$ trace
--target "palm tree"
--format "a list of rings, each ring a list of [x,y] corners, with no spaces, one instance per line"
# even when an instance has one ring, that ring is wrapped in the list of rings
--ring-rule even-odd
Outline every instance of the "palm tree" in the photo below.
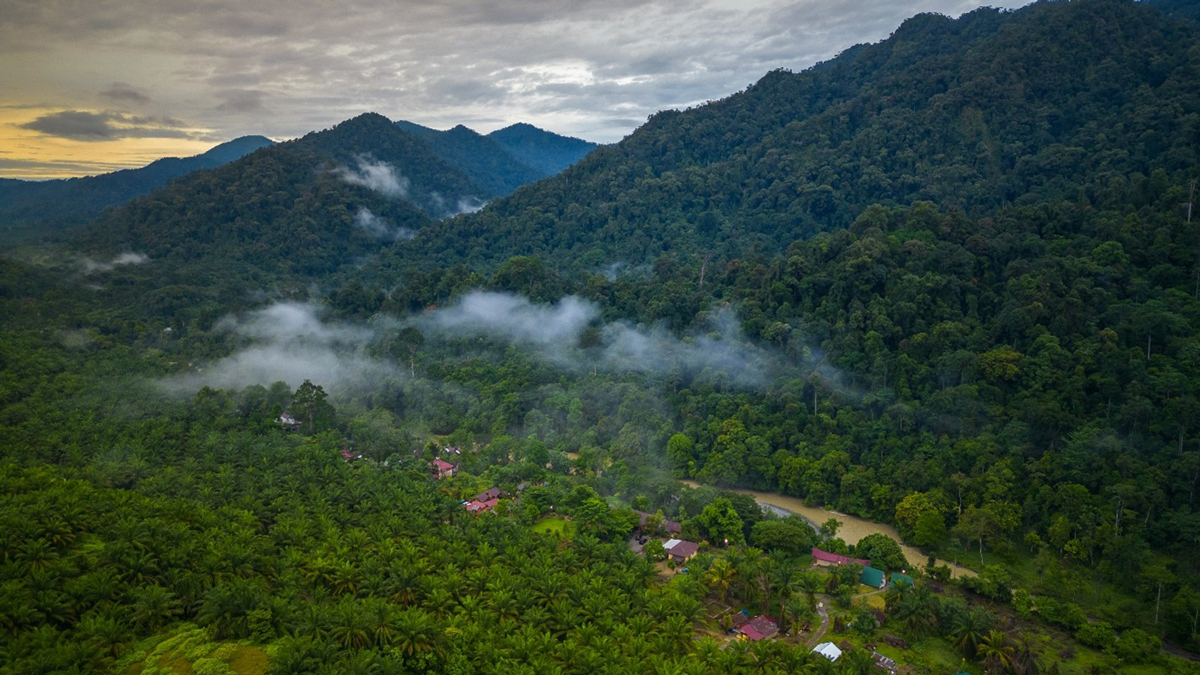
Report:
[[[720,595],[720,601],[724,605],[728,590],[733,584],[737,575],[736,571],[732,565],[724,558],[719,558],[714,561],[709,569],[707,578],[710,584],[716,587]]]
[[[960,615],[954,628],[953,636],[955,647],[965,656],[972,659],[976,657],[978,647],[986,632],[990,627],[992,622],[990,613],[983,609],[976,608]]]
[[[367,646],[372,640],[367,628],[367,622],[364,616],[360,614],[358,606],[354,603],[343,603],[338,608],[335,620],[330,632],[331,636],[345,648],[357,650]]]
[[[1013,670],[1019,675],[1037,675],[1041,672],[1043,665],[1037,655],[1035,641],[1029,633],[1021,633],[1015,638],[1013,646]]]
[[[678,654],[683,652],[691,641],[692,633],[692,628],[691,624],[685,617],[678,615],[672,615],[662,624],[660,630],[665,639],[672,647],[673,652]]]
[[[409,656],[419,653],[442,651],[441,634],[427,613],[418,608],[410,607],[400,612],[396,617],[396,636],[395,645],[400,651]]]
[[[987,670],[993,672],[1000,672],[1008,669],[1013,666],[1014,649],[1007,633],[994,629],[989,631],[987,635],[982,638],[977,648],[977,657]]]

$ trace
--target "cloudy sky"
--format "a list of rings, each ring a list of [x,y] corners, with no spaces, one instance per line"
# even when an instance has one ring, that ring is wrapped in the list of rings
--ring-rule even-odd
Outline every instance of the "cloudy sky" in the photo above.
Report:
[[[776,67],[801,70],[852,45],[885,38],[904,18],[926,10],[955,16],[982,5],[1017,7],[1024,1],[918,0],[573,0],[339,0],[4,0],[0,33],[0,177],[39,178],[89,174],[142,165],[160,156],[195,154],[242,134],[262,134],[281,140],[329,126],[366,110],[443,129],[461,123],[484,133],[520,121],[601,143],[620,140],[656,110],[693,105],[732,94]]]

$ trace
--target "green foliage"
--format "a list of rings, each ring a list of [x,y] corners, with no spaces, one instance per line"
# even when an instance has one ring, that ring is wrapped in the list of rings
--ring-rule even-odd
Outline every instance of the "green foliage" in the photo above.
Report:
[[[763,520],[753,524],[749,538],[749,543],[756,547],[769,551],[778,551],[795,556],[807,553],[816,543],[816,535],[808,523],[796,517],[778,520]]]
[[[1081,643],[1103,651],[1113,650],[1117,644],[1117,636],[1116,632],[1109,623],[1103,621],[1087,622],[1075,632],[1075,638]]]
[[[871,566],[886,572],[897,572],[908,567],[908,563],[899,545],[896,541],[884,534],[875,533],[863,537],[854,547],[855,557],[863,558],[871,561]]]
[[[744,542],[742,520],[728,498],[721,497],[708,504],[696,519],[704,538],[716,545],[740,544]]]

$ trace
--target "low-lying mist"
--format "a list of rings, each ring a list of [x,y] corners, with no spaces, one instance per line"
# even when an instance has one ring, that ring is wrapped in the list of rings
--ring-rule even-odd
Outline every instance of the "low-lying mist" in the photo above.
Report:
[[[625,321],[599,322],[600,310],[596,304],[575,296],[568,296],[551,305],[536,304],[523,297],[506,293],[476,291],[464,295],[454,306],[429,312],[415,323],[423,332],[444,337],[473,336],[498,339],[529,349],[542,358],[566,369],[696,376],[707,371],[723,375],[730,383],[742,388],[758,388],[767,385],[769,372],[777,365],[775,355],[747,341],[732,310],[724,308],[714,314],[709,321],[712,332],[677,337],[662,327],[643,327]]]
[[[377,336],[372,328],[324,320],[324,310],[316,305],[301,303],[279,303],[240,316],[227,316],[214,327],[214,331],[226,333],[247,344],[227,357],[200,367],[197,371],[170,378],[161,383],[168,391],[189,394],[204,386],[226,389],[240,389],[253,384],[267,385],[280,380],[295,388],[307,378],[333,392],[367,386],[400,372],[389,361],[369,355],[368,348]]]
[[[382,381],[407,378],[409,369],[379,355],[387,350],[380,348],[404,327],[413,326],[426,337],[426,349],[461,339],[482,338],[514,346],[553,366],[573,372],[601,372],[714,377],[727,384],[746,389],[764,388],[779,361],[776,354],[746,340],[731,309],[714,312],[709,323],[712,332],[677,336],[660,327],[645,327],[625,321],[602,322],[597,304],[571,295],[551,304],[538,304],[516,294],[476,291],[463,295],[455,305],[399,320],[380,316],[365,324],[332,320],[321,306],[304,303],[279,303],[241,315],[225,317],[213,329],[228,335],[239,347],[229,356],[165,381],[165,388],[188,394],[203,386],[231,389],[283,381],[294,387],[307,378],[333,392],[367,388]]]

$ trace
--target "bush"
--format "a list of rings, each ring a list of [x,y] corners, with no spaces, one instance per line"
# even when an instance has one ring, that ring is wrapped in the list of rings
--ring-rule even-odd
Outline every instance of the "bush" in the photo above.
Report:
[[[1159,652],[1161,648],[1161,640],[1143,630],[1135,628],[1124,632],[1116,643],[1115,652],[1118,657],[1130,664],[1142,663]]]
[[[1117,642],[1116,632],[1108,622],[1098,621],[1092,623],[1088,623],[1081,627],[1075,634],[1075,638],[1082,644],[1102,650],[1111,650]]]

